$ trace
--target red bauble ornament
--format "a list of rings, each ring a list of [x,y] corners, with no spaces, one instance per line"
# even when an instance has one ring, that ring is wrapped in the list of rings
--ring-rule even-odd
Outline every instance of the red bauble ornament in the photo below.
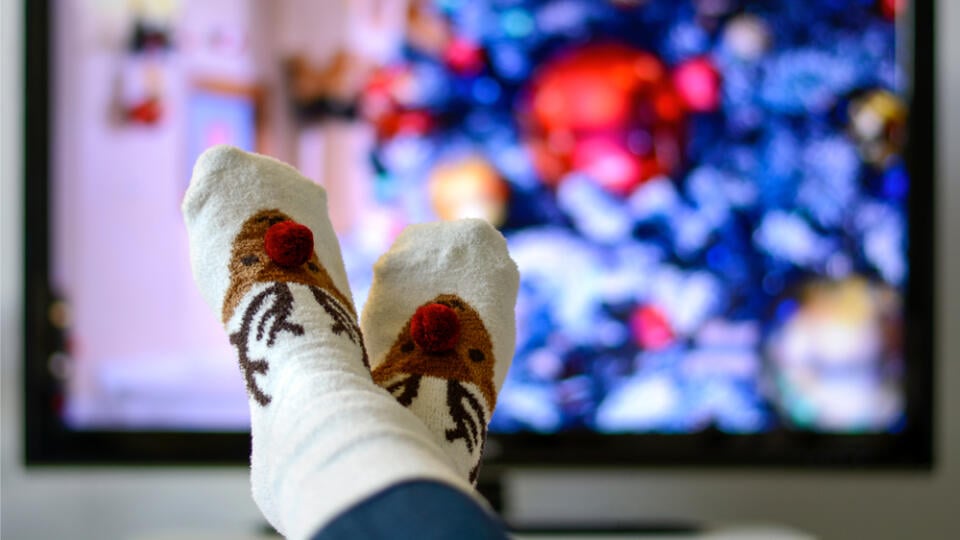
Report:
[[[641,164],[635,155],[631,153],[623,142],[612,138],[595,137],[584,140],[578,143],[573,152],[573,165],[576,170],[586,173],[607,190],[619,195],[627,195],[633,187],[642,182],[643,178]]]
[[[679,168],[687,108],[674,86],[674,82],[663,63],[653,54],[617,44],[591,44],[541,64],[526,92],[525,114],[522,118],[525,144],[542,181],[553,187],[571,172],[582,172],[613,193],[624,196],[653,176],[672,173]],[[654,144],[640,145],[631,143],[632,139],[648,140]]]
[[[668,82],[663,78],[664,70],[662,64],[653,55],[621,45],[602,44],[588,46],[545,63],[537,70],[530,88],[530,105],[534,121],[546,131],[569,131],[618,128],[630,121],[632,94],[651,83]]]
[[[313,234],[309,228],[301,224],[289,220],[274,224],[265,232],[264,245],[267,255],[277,264],[284,267],[295,267],[306,263],[312,255],[314,244]]]
[[[417,309],[410,322],[410,331],[413,339],[417,346],[428,352],[445,352],[453,350],[459,342],[460,336],[460,324],[459,317],[454,309],[442,304],[433,303],[422,306]]]

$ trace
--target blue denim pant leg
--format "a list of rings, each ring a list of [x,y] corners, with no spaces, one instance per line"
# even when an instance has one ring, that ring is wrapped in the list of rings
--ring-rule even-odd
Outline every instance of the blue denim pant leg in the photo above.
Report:
[[[416,540],[451,539],[476,540],[502,540],[508,538],[504,525],[468,496],[455,488],[433,481],[410,481],[393,486],[369,498],[341,514],[314,536],[312,540],[378,539]]]

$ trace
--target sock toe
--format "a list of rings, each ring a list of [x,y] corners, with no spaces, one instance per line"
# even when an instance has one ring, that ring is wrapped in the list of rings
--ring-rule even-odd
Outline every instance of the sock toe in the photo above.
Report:
[[[476,483],[489,422],[515,350],[515,304],[519,281],[518,268],[509,256],[505,239],[497,230],[483,220],[469,219],[457,221],[424,224],[408,227],[375,266],[373,283],[361,320],[366,346],[370,355],[373,380],[418,417],[433,434],[438,445],[451,457],[463,479]]]
[[[209,305],[217,311],[221,310],[230,284],[230,273],[227,263],[231,257],[232,244],[247,219],[258,212],[277,208],[278,201],[282,201],[281,211],[291,219],[308,227],[313,233],[317,257],[338,290],[352,303],[345,271],[336,237],[326,211],[327,197],[325,189],[301,175],[296,169],[270,157],[249,153],[231,146],[221,145],[207,150],[198,159],[182,205],[190,242],[191,263],[201,292]]]
[[[420,224],[407,227],[396,240],[390,251],[379,259],[374,268],[375,278],[361,321],[372,369],[382,363],[401,330],[419,306],[443,294],[455,294],[468,303],[479,315],[490,334],[497,363],[494,379],[497,389],[501,386],[513,355],[515,344],[515,301],[519,284],[519,275],[516,265],[509,255],[504,237],[488,223],[479,219],[466,219],[455,221]]]

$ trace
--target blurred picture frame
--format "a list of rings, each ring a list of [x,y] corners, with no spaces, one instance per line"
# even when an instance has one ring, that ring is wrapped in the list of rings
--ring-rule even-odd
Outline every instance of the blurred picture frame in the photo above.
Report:
[[[251,152],[268,153],[266,126],[266,90],[262,85],[242,83],[223,79],[200,79],[192,82],[187,101],[186,132],[187,147],[186,160],[189,168],[207,148],[220,144],[228,144]]]

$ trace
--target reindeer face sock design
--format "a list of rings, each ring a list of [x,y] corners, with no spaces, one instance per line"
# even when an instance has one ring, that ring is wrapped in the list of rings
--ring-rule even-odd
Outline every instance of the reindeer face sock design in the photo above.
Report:
[[[444,294],[419,307],[405,326],[384,359],[373,373],[374,381],[394,395],[400,404],[409,408],[440,436],[443,444],[462,464],[462,469],[470,466],[466,477],[474,483],[479,467],[479,458],[485,441],[487,424],[496,402],[494,359],[490,337],[478,314],[456,295]]]
[[[492,226],[481,220],[470,219],[409,226],[375,266],[373,283],[361,322],[371,362],[373,379],[413,412],[428,426],[439,444],[454,460],[461,475],[472,483],[476,482],[488,424],[496,404],[496,398],[513,357],[515,342],[514,308],[519,281],[516,265],[509,257],[504,239]]]
[[[269,348],[275,343],[279,334],[285,332],[297,336],[304,335],[304,327],[288,320],[293,308],[292,283],[306,287],[331,320],[330,330],[335,335],[342,335],[361,348],[363,366],[369,366],[352,302],[340,292],[313,250],[313,235],[309,228],[296,222],[277,209],[259,211],[245,221],[234,241],[229,265],[230,283],[223,302],[222,317],[228,328],[238,306],[256,284],[271,284],[252,297],[240,319],[240,328],[230,334],[230,341],[235,346],[250,396],[261,405],[268,405],[272,398],[259,387],[255,375],[265,373],[269,366],[265,360],[251,359],[249,347],[255,331],[257,340],[267,339],[266,343]]]
[[[425,425],[371,380],[366,354],[349,291],[338,244],[327,215],[326,192],[290,167],[272,159],[223,146],[206,151],[197,162],[183,205],[194,275],[204,298],[222,319],[235,350],[250,396],[252,444],[251,477],[253,497],[271,524],[289,538],[307,538],[339,513],[387,487],[408,479],[432,479],[472,492],[470,485],[459,475],[452,459],[439,447]]]

